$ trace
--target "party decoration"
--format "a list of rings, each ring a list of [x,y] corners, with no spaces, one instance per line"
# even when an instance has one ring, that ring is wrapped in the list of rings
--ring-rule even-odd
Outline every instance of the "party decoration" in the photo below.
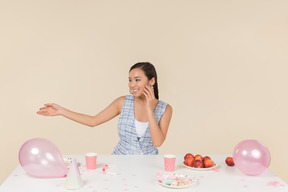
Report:
[[[51,178],[65,177],[67,173],[67,169],[65,163],[61,154],[57,147],[53,143],[46,139],[40,138],[34,138],[25,142],[22,146],[19,152],[19,161],[24,170],[31,175],[36,177]]]
[[[238,169],[244,173],[244,174],[253,176],[254,175],[258,175],[265,171],[269,166],[271,161],[270,154],[269,150],[265,147],[265,145],[260,142],[256,140],[245,140],[238,143],[233,152],[233,157],[235,165]]]
[[[65,184],[65,188],[68,189],[79,189],[83,187],[84,185],[84,183],[80,175],[80,174],[77,164],[78,166],[76,159],[74,158],[72,158],[72,163],[70,164],[70,168],[68,173],[67,176]]]
[[[106,163],[102,168],[102,170],[103,174],[107,174],[107,170],[109,167]]]

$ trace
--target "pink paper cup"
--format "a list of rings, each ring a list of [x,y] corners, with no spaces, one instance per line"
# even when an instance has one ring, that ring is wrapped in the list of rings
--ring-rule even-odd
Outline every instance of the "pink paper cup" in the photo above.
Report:
[[[175,165],[176,156],[171,154],[166,154],[168,155],[164,155],[164,159],[165,171],[168,172],[172,172],[174,171]]]
[[[90,170],[92,170],[96,169],[96,163],[97,157],[97,153],[88,153],[85,155],[86,163],[86,168]]]

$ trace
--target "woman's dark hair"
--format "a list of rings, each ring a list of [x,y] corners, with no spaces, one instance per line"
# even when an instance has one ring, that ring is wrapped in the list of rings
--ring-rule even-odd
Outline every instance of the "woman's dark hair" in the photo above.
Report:
[[[154,94],[156,99],[159,99],[159,92],[158,87],[157,74],[155,68],[151,63],[147,62],[140,62],[135,64],[130,68],[129,72],[134,69],[137,68],[139,68],[143,70],[145,75],[148,79],[149,80],[151,80],[154,76],[155,82],[154,86],[153,84]]]

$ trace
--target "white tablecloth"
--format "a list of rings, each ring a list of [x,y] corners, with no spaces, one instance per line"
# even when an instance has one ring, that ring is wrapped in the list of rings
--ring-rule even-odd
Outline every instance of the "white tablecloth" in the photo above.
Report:
[[[156,181],[157,174],[164,173],[164,161],[162,155],[152,156],[137,156],[98,155],[97,160],[96,170],[90,171],[86,170],[85,160],[84,155],[72,155],[67,157],[75,157],[80,164],[79,169],[83,180],[85,184],[81,189],[75,190],[81,192],[83,191],[88,192],[122,191],[126,192],[131,191],[139,192],[170,191],[174,191],[213,192],[217,191],[224,192],[236,192],[240,191],[247,192],[277,192],[288,191],[288,184],[275,175],[268,169],[260,175],[256,176],[248,176],[239,171],[236,167],[230,167],[225,164],[226,155],[211,155],[212,160],[219,166],[209,171],[197,171],[185,168],[182,164],[184,155],[177,155],[176,162],[175,172],[190,175],[198,179],[198,184],[184,189],[172,189],[159,185]],[[0,192],[14,192],[18,191],[37,192],[51,192],[70,191],[64,188],[65,178],[38,178],[32,177],[24,171],[20,164],[4,182],[0,188]],[[109,167],[106,174],[102,173],[102,168],[106,163]]]

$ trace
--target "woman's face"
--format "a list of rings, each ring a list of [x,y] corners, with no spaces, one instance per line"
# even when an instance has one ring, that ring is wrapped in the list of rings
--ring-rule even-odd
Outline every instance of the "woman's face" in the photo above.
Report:
[[[149,86],[151,86],[151,81],[149,81],[147,77],[145,75],[143,70],[139,68],[134,68],[136,69],[131,70],[129,74],[129,81],[128,85],[131,93],[136,97],[138,97],[142,95],[146,85]]]

